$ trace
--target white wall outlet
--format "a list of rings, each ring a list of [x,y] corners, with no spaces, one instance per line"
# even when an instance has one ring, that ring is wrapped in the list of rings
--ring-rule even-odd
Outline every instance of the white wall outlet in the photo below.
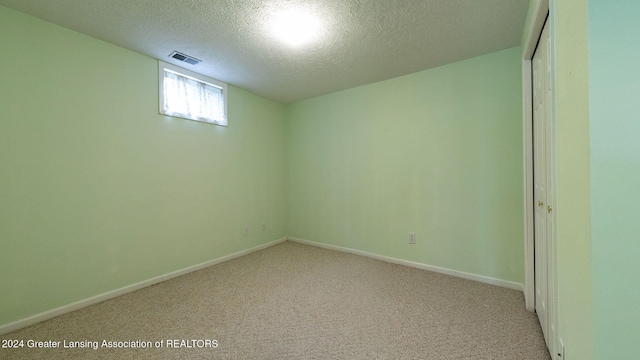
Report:
[[[243,229],[243,236],[248,236],[249,234],[249,228],[248,226],[244,226]]]
[[[415,244],[416,242],[416,234],[414,232],[410,232],[409,235],[409,244]]]
[[[266,222],[262,222],[261,226],[261,230],[264,231],[266,231],[267,226]]]

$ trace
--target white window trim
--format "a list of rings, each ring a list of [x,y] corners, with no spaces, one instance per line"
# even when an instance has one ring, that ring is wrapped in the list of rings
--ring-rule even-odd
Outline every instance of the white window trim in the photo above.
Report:
[[[228,127],[227,85],[228,84],[217,80],[194,72],[162,61],[158,59],[158,70],[159,92],[159,114],[166,116],[174,117],[211,124]],[[164,73],[165,69],[193,79],[197,81],[203,82],[221,89],[223,97],[223,102],[224,124],[220,124],[211,122],[174,115],[164,113],[165,100],[164,87]]]

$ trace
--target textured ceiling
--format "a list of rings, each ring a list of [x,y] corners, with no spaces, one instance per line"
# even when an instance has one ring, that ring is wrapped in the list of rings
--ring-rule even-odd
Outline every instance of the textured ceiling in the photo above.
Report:
[[[284,103],[288,103],[430,68],[519,45],[529,0],[179,0],[0,0],[0,4],[85,34],[198,72],[248,90],[258,95]],[[276,39],[267,27],[275,11],[292,7],[303,7],[321,17],[323,31],[314,42],[294,48]],[[168,55],[175,49],[204,61],[194,66],[168,59]]]

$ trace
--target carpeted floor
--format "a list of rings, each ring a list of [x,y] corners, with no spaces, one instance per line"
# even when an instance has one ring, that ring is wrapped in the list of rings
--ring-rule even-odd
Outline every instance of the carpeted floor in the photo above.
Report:
[[[378,261],[372,259],[290,242],[285,243],[55,318],[0,337],[23,340],[25,347],[18,349],[0,349],[2,359],[283,359],[550,359],[535,314],[526,311],[521,292]],[[59,346],[85,344],[88,348],[28,348],[27,340],[59,342]],[[102,341],[136,345],[135,341],[150,342],[151,348],[105,348]],[[97,349],[90,348],[96,342]]]

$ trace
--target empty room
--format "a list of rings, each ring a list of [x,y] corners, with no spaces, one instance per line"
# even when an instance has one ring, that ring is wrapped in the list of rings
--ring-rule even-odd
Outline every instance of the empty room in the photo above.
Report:
[[[636,264],[640,254],[640,71],[637,67],[640,2],[593,0],[181,0],[0,0],[0,197],[0,359],[133,358],[236,359],[636,359],[640,357],[640,273]]]

